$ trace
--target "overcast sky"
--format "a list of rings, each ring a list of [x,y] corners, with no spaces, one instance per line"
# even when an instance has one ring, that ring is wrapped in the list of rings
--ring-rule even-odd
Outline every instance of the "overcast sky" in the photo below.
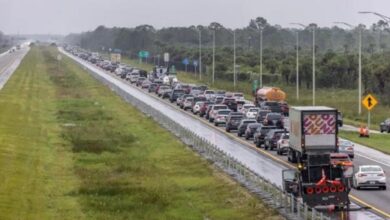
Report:
[[[342,21],[354,24],[362,23],[371,24],[379,19],[373,15],[359,15],[357,11],[375,11],[390,16],[390,0],[0,0],[0,31],[9,34],[65,34],[93,30],[99,25],[125,27],[132,27],[143,24],[150,24],[157,28],[172,26],[207,25],[215,20],[227,27],[233,28],[246,26],[251,18],[261,16],[266,18],[269,23],[288,27],[290,22],[298,22],[306,24],[314,22],[321,26],[332,26],[334,21]]]

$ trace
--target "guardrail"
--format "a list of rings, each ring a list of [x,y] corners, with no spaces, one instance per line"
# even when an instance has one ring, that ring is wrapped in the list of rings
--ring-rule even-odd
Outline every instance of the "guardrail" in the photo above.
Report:
[[[79,63],[83,67],[95,78],[110,88],[128,102],[153,119],[180,139],[193,150],[213,164],[227,173],[233,178],[250,190],[254,194],[261,198],[267,205],[277,210],[280,214],[288,219],[321,220],[327,220],[331,218],[323,213],[309,207],[291,194],[287,194],[279,187],[269,181],[238,161],[234,157],[221,150],[215,145],[174,121],[159,111],[128,93],[106,79]]]

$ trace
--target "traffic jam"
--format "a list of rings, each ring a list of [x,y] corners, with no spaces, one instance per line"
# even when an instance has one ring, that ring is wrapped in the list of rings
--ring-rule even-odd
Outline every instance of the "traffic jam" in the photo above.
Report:
[[[254,92],[253,101],[246,100],[243,93],[211,89],[204,85],[189,84],[181,82],[177,79],[174,68],[161,67],[157,66],[150,72],[118,62],[103,59],[96,53],[91,53],[73,46],[66,46],[65,50],[97,66],[116,77],[125,81],[162,100],[166,103],[199,119],[219,130],[249,143],[255,148],[263,150],[284,158],[296,168],[283,170],[283,190],[301,199],[312,207],[319,206],[332,206],[336,208],[342,208],[350,205],[349,194],[353,187],[357,190],[370,189],[386,190],[386,174],[381,166],[368,164],[355,167],[353,162],[355,155],[353,142],[338,137],[339,127],[343,126],[342,113],[333,108],[322,106],[289,106],[286,100],[286,94],[281,88],[273,87],[263,87]],[[381,126],[381,131],[390,131],[384,122]]]

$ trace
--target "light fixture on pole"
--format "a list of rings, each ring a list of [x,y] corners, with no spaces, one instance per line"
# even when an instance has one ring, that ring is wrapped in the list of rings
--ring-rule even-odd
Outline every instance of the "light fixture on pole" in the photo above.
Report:
[[[298,101],[299,99],[299,30],[297,30],[296,33],[296,97]],[[300,27],[306,28],[306,26],[302,24],[298,23],[290,23],[290,24],[295,25],[302,26]]]
[[[358,114],[360,115],[362,111],[361,107],[362,93],[362,28],[358,27],[359,31],[359,38],[358,57]],[[341,24],[346,26],[352,29],[354,28],[354,26],[345,22],[333,22],[336,24]]]
[[[257,24],[257,29],[256,29],[252,27],[248,27],[251,29],[255,31],[259,31],[259,87],[262,88],[263,86],[262,77],[263,79],[263,27]]]
[[[233,79],[234,91],[236,88],[236,35],[235,30],[231,31],[227,29],[228,32],[232,34],[233,34],[233,48],[234,46],[233,51]]]

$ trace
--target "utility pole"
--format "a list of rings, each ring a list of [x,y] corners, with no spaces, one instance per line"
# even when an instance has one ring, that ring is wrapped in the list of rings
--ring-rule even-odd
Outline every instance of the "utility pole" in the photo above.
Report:
[[[297,30],[296,35],[296,99],[299,100],[299,33]]]
[[[202,77],[202,52],[201,48],[202,50],[201,43],[201,29],[198,29],[199,35],[199,78],[201,81]]]
[[[260,53],[259,51],[260,55],[260,76],[259,78],[260,88],[264,87],[263,86],[263,30],[260,26],[259,28],[260,32]]]
[[[234,71],[234,91],[236,88],[236,37],[235,30],[233,30],[233,39],[234,43],[233,41],[234,46],[233,44],[234,48],[234,67],[233,65],[234,69],[233,67]]]

